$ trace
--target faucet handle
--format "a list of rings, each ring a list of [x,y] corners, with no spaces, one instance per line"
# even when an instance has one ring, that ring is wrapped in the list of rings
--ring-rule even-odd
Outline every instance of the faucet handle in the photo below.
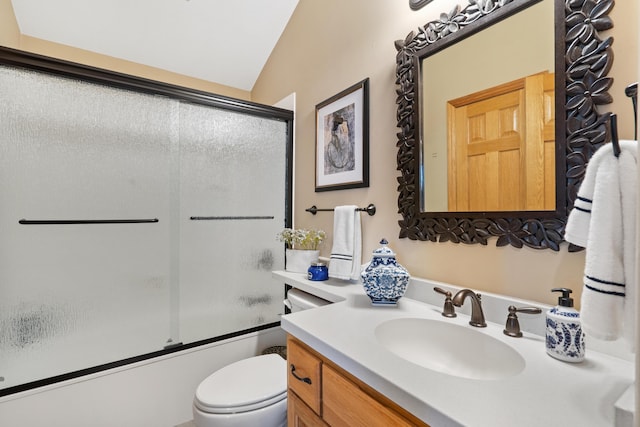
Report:
[[[452,302],[452,293],[444,290],[438,287],[434,287],[434,291],[443,295],[445,295],[444,307],[442,312],[442,316],[448,317],[452,318],[457,316]]]
[[[543,311],[539,308],[535,307],[527,307],[517,308],[512,305],[508,307],[509,313],[507,319],[505,327],[503,331],[504,334],[509,336],[516,337],[522,337],[522,331],[521,333],[519,322],[516,313],[539,314]]]

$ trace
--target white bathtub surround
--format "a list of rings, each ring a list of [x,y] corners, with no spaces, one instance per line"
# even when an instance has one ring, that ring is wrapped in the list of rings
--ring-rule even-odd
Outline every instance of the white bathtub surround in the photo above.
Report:
[[[285,335],[280,327],[262,331],[123,367],[13,395],[0,398],[0,426],[51,427],[147,427],[172,427],[192,420],[192,403],[196,388],[202,380],[213,372],[235,361],[260,354],[267,347],[285,344]]]
[[[615,408],[617,402],[634,381],[633,356],[624,343],[599,341],[588,336],[586,358],[582,363],[570,364],[548,357],[545,348],[545,315],[518,315],[524,337],[514,339],[503,334],[509,305],[538,307],[546,312],[547,305],[486,293],[482,293],[482,303],[488,326],[484,328],[473,328],[474,332],[488,335],[513,348],[525,361],[525,368],[518,375],[496,380],[474,380],[445,374],[417,366],[391,353],[380,344],[374,332],[381,323],[396,318],[421,318],[453,324],[468,328],[470,301],[457,310],[458,316],[452,319],[441,316],[444,297],[432,290],[434,286],[456,293],[460,288],[429,280],[412,279],[405,295],[395,308],[373,307],[360,285],[331,279],[320,283],[308,281],[303,276],[277,272],[273,276],[291,285],[338,303],[308,311],[282,317],[282,328],[314,349],[431,425],[477,427],[510,425],[517,419],[520,426],[561,425],[599,426],[616,426],[616,416],[624,415]],[[459,402],[464,402],[463,411]]]

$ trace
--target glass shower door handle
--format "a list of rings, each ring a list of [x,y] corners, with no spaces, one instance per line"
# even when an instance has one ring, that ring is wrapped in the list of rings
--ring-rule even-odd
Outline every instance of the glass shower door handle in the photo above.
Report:
[[[57,225],[80,224],[117,224],[140,223],[158,223],[160,219],[155,218],[151,219],[107,219],[85,220],[30,220],[24,219],[18,220],[19,224],[26,225]]]

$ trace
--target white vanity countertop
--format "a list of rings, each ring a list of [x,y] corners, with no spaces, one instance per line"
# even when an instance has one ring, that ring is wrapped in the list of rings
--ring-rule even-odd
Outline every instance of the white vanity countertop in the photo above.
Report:
[[[327,306],[283,316],[281,324],[283,329],[397,403],[433,427],[463,426],[468,427],[493,427],[514,425],[536,427],[547,425],[602,427],[615,425],[614,404],[634,381],[633,362],[590,349],[587,336],[585,361],[575,364],[562,362],[546,355],[544,336],[527,332],[523,325],[531,315],[519,314],[524,333],[523,338],[513,338],[502,334],[507,311],[500,307],[500,323],[495,323],[493,306],[513,303],[521,307],[525,301],[517,300],[493,301],[491,296],[483,295],[488,328],[476,328],[479,333],[488,334],[512,347],[525,359],[526,366],[522,372],[509,378],[497,380],[474,380],[447,375],[415,365],[393,354],[379,344],[374,333],[376,327],[387,320],[399,318],[423,318],[455,323],[469,328],[467,310],[458,310],[458,317],[450,319],[441,316],[441,306],[415,300],[404,296],[395,307],[373,307],[360,285],[331,279],[324,282],[311,282],[299,273],[273,272],[274,277],[287,284],[334,302]],[[443,297],[436,294],[434,301],[443,301]],[[538,316],[537,323],[544,320],[544,313]]]

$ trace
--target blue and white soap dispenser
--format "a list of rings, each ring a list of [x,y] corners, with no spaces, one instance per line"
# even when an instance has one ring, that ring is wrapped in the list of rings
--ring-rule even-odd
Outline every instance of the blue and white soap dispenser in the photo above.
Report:
[[[573,299],[569,297],[572,290],[567,288],[554,288],[551,292],[562,292],[562,296],[558,298],[558,305],[553,307],[547,311],[546,318],[546,350],[549,355],[560,360],[570,362],[581,362],[585,356],[585,348],[584,337],[579,312],[573,306]]]

